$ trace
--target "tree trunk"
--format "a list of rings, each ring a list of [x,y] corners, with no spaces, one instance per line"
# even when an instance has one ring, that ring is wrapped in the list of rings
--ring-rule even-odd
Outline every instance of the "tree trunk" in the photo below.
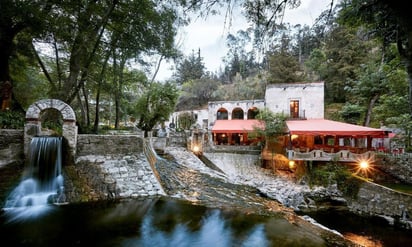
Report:
[[[1,110],[8,110],[12,107],[13,91],[13,84],[11,80],[9,68],[9,60],[13,49],[13,45],[12,41],[15,34],[12,30],[2,30],[5,28],[1,28],[0,31],[1,35],[0,36],[0,88],[1,92],[0,97]]]
[[[82,127],[85,127],[86,125],[85,116],[85,112],[83,104],[81,99],[80,92],[77,94],[77,98],[79,106],[80,112],[81,112],[80,117],[80,121],[79,121]]]
[[[82,89],[84,100],[85,117],[85,122],[87,127],[89,128],[90,126],[90,116],[89,103],[87,91],[85,88],[84,83],[82,83]]]
[[[108,60],[110,57],[110,52],[107,52],[104,62],[102,66],[102,69],[100,73],[97,86],[96,99],[95,116],[93,130],[93,132],[97,134],[98,132],[99,121],[100,121],[99,117],[99,113],[100,105],[99,106],[100,100],[100,96],[101,86],[103,82],[104,74],[105,76]]]
[[[379,94],[375,94],[370,100],[368,106],[367,112],[365,116],[364,125],[365,126],[369,126],[370,124],[372,113],[373,107],[374,107],[377,100],[378,100],[380,96]]]

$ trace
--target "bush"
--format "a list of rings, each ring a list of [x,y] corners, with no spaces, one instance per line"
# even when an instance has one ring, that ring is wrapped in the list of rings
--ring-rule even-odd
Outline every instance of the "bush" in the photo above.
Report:
[[[311,165],[309,167],[309,185],[312,186],[317,185],[326,187],[332,184],[336,183],[338,188],[343,194],[345,196],[353,198],[357,196],[360,186],[361,180],[353,176],[351,172],[343,165],[336,162],[331,162],[324,165],[315,166]]]
[[[24,127],[25,120],[25,116],[24,114],[20,112],[8,111],[0,111],[0,128],[3,129],[23,129]]]

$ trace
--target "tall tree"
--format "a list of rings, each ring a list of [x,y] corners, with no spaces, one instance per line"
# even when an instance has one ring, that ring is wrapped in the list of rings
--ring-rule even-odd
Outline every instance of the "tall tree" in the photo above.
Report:
[[[2,106],[10,104],[10,100],[14,97],[13,90],[13,79],[10,73],[10,61],[12,57],[17,55],[16,37],[23,32],[33,36],[36,36],[40,34],[46,23],[45,21],[48,17],[47,13],[50,11],[51,7],[50,1],[29,1],[5,0],[0,2],[0,12],[1,10],[0,19],[0,87],[2,90],[2,95],[0,95],[0,102]],[[6,88],[10,87],[11,92],[5,92]]]
[[[405,2],[386,0],[350,0],[342,2],[341,18],[346,23],[357,27],[362,26],[371,32],[370,34],[380,38],[383,45],[385,47],[392,43],[397,44],[397,48],[402,60],[408,75],[409,87],[408,91],[409,105],[409,112],[412,117],[412,21],[409,10]]]
[[[0,74],[5,78],[0,81],[12,80],[9,70],[9,58],[18,50],[12,41],[23,32],[29,35],[36,44],[46,45],[53,56],[55,66],[50,67],[40,49],[35,50],[37,59],[47,80],[50,84],[51,97],[62,99],[68,103],[79,97],[79,93],[86,94],[89,77],[89,73],[104,56],[99,57],[98,53],[105,46],[110,44],[115,30],[122,34],[119,40],[125,40],[123,44],[129,47],[128,59],[135,59],[135,61],[142,62],[145,54],[159,53],[166,58],[175,55],[174,42],[177,26],[183,24],[178,15],[178,9],[184,2],[178,1],[161,2],[150,0],[133,1],[129,0],[115,0],[95,1],[91,0],[57,1],[53,0],[45,1],[28,1],[6,0],[1,2],[0,8],[3,13],[0,18],[0,49],[2,53],[0,57]],[[120,46],[117,42],[115,45]]]
[[[149,84],[144,93],[137,102],[136,109],[139,115],[138,118],[139,118],[137,126],[144,131],[145,138],[148,136],[148,132],[152,130],[155,126],[163,121],[165,121],[174,110],[178,96],[178,92],[176,86],[168,82],[164,84],[154,82]]]
[[[208,77],[203,77],[203,78],[192,80],[185,82],[182,86],[181,92],[177,106],[176,105],[177,110],[187,110],[191,109],[200,108],[206,105],[211,100],[213,100],[213,93],[217,90],[220,83],[215,79]]]
[[[203,57],[201,57],[201,53],[200,48],[196,54],[194,50],[193,49],[191,54],[187,57],[182,60],[177,66],[177,70],[175,75],[176,81],[180,85],[191,80],[201,79],[204,74],[205,76],[205,67],[203,61]]]

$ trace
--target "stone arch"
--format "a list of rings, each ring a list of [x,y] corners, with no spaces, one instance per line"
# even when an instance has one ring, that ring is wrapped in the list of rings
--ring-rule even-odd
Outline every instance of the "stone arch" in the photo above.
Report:
[[[63,137],[67,140],[72,157],[74,157],[76,148],[77,138],[77,133],[76,118],[75,114],[73,110],[69,105],[62,101],[57,99],[44,99],[36,102],[29,106],[28,110],[26,111],[25,122],[24,143],[25,141],[24,150],[26,156],[27,154],[29,145],[33,137],[37,136],[48,135],[42,132],[41,127],[42,124],[40,119],[41,113],[48,109],[55,109],[61,113],[63,122],[62,127],[62,133]]]
[[[217,120],[227,120],[228,118],[228,113],[227,109],[223,108],[221,108],[217,110]]]
[[[248,109],[247,115],[247,119],[255,119],[259,112],[259,109],[256,107],[252,107]]]
[[[232,119],[239,119],[243,120],[244,118],[244,112],[242,108],[238,107],[237,107],[233,109],[232,112]]]

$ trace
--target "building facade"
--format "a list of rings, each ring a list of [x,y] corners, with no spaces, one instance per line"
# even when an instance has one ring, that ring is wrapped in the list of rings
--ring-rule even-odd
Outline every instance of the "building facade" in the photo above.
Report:
[[[295,83],[273,84],[267,86],[265,96],[265,104],[268,109],[275,113],[283,113],[291,119],[324,119],[324,82],[314,82],[312,83]]]

